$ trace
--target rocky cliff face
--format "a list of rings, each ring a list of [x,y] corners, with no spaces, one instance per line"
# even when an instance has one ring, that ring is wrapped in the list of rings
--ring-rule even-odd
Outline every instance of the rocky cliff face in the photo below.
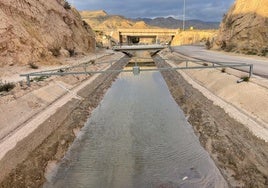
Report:
[[[64,0],[5,0],[0,2],[0,66],[16,64],[27,64],[31,62],[46,62],[50,59],[64,54],[66,55],[73,55],[75,52],[80,53],[88,52],[94,50],[94,35],[89,25],[82,21],[79,13],[74,9]]]
[[[268,0],[236,0],[235,3],[224,17],[222,22],[220,28],[219,34],[215,42],[214,47],[222,49],[226,51],[231,51],[241,53],[268,56]]]
[[[184,45],[193,44],[202,44],[206,43],[207,40],[210,40],[214,38],[217,34],[217,30],[185,30],[187,31],[182,31],[175,35],[174,39],[172,41],[171,45],[174,46]]]

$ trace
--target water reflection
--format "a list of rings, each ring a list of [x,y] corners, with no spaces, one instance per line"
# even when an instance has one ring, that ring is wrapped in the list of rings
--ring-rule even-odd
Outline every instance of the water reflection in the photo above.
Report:
[[[182,112],[173,99],[160,73],[156,72],[147,72],[134,77],[132,73],[125,73],[121,74],[108,91],[100,105],[96,108],[70,150],[60,165],[58,170],[44,187],[71,187],[104,188],[141,188],[188,187],[227,187],[226,183],[210,158],[201,146],[191,127],[187,122]]]

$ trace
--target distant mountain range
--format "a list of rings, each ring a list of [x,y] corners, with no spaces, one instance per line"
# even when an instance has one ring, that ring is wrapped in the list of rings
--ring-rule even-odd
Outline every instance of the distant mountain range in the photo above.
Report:
[[[164,28],[168,28],[173,29],[182,28],[183,26],[183,21],[181,20],[175,19],[172,17],[162,18],[164,17],[159,17],[157,18],[152,19],[148,18],[142,18],[132,19],[135,21],[143,21],[148,25]],[[199,20],[186,20],[185,23],[185,28],[189,28],[192,27],[195,29],[218,29],[220,24],[220,22],[207,22]]]
[[[129,28],[143,29],[154,28],[162,28],[175,29],[182,28],[183,23],[182,20],[178,20],[171,17],[165,18],[161,17],[153,19],[147,18],[141,18],[133,19],[127,18],[123,16],[117,15],[111,15],[107,14],[104,10],[100,10],[96,11],[81,11],[80,13],[83,19],[84,20],[89,23],[92,28],[115,29],[120,28],[124,29]],[[185,23],[185,28],[187,29],[191,27],[195,29],[218,29],[220,23],[218,22],[206,22],[198,20],[187,20]]]

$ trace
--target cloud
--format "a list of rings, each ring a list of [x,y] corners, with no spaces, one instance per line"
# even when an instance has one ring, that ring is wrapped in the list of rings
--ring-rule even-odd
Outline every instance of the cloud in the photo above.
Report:
[[[177,18],[182,19],[183,11],[183,4],[184,0],[123,0],[125,1],[119,0],[69,0],[77,9],[82,10],[104,10],[110,14],[122,15],[129,18],[145,17],[149,18],[160,17],[166,17],[173,14]],[[198,19],[206,21],[219,21],[222,19],[222,15],[227,12],[230,7],[234,2],[234,0],[185,0],[186,4],[186,19]]]

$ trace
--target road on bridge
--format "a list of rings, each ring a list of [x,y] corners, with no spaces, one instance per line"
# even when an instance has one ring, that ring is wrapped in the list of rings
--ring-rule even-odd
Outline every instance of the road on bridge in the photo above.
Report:
[[[246,57],[242,55],[230,54],[214,51],[208,50],[203,46],[177,46],[171,48],[176,52],[183,54],[183,55],[198,59],[207,61],[220,62],[224,62],[228,63],[232,62],[237,63],[242,63],[253,64],[254,68],[253,69],[253,74],[267,78],[268,78],[268,58],[255,57],[251,56]],[[249,69],[240,68],[237,69],[249,71],[247,70]]]

